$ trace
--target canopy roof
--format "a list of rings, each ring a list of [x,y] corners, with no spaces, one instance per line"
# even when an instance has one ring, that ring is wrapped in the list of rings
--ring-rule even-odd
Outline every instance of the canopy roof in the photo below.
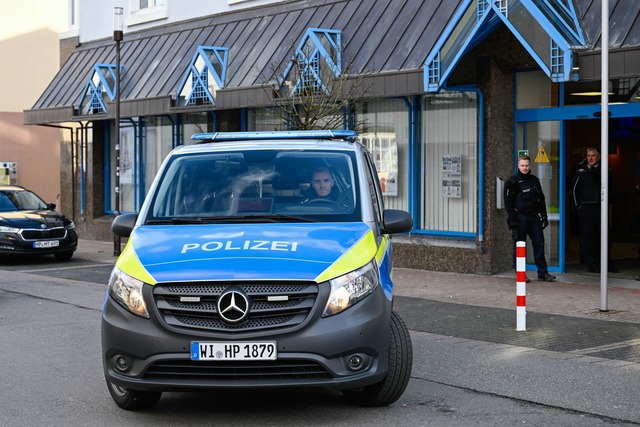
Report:
[[[425,92],[424,79],[425,63],[445,34],[471,2],[494,4],[492,0],[323,0],[291,0],[260,7],[216,15],[125,34],[121,47],[121,116],[127,117],[170,114],[183,111],[203,111],[248,107],[266,104],[266,93],[262,85],[272,82],[275,70],[285,70],[290,62],[292,53],[312,28],[340,32],[342,73],[348,65],[349,73],[367,75],[368,96],[403,96]],[[25,112],[25,124],[36,124],[113,118],[111,73],[115,59],[115,43],[109,38],[82,44],[76,48],[30,111]],[[539,0],[503,0],[511,4],[560,3],[571,5],[562,39],[570,50],[582,42],[587,50],[599,50],[600,30],[600,0],[553,1]],[[610,30],[611,48],[625,51],[640,46],[640,2],[611,0],[611,20],[617,22]],[[197,78],[199,64],[209,65],[215,95],[208,106],[178,102],[186,87],[191,88],[187,78],[191,75],[196,85],[203,86]],[[92,99],[90,81],[96,82],[96,75],[104,77],[105,83],[93,86],[109,91],[103,101],[107,111],[88,115],[82,99]],[[475,34],[471,45],[485,37],[498,25],[506,25],[509,21],[495,19]]]

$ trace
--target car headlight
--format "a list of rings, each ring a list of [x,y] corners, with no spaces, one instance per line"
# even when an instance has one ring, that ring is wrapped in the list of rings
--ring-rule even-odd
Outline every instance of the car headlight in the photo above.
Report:
[[[75,230],[76,228],[76,226],[74,222],[73,221],[69,221],[71,222],[65,226],[66,229],[71,230]]]
[[[121,305],[133,314],[145,318],[150,318],[148,314],[142,293],[144,282],[134,278],[124,273],[115,266],[111,274],[109,282],[109,294]]]
[[[374,261],[360,268],[330,281],[331,291],[322,316],[327,317],[340,313],[360,301],[373,292],[379,283],[377,266]]]
[[[17,233],[21,230],[18,228],[4,226],[0,226],[0,232],[5,233]]]

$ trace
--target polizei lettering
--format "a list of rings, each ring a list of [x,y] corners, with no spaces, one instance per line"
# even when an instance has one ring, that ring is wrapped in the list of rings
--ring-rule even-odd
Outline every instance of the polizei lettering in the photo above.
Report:
[[[297,252],[298,242],[259,240],[250,240],[238,241],[228,240],[226,241],[213,241],[202,243],[188,243],[183,245],[181,252],[183,254],[193,250],[199,250],[207,252],[220,251],[218,250],[229,251],[241,250],[248,251],[276,251]]]

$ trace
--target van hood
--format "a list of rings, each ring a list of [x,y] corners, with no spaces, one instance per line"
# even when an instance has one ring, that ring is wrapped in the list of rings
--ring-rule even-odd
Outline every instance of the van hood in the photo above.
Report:
[[[234,280],[308,280],[319,282],[331,279],[360,267],[370,261],[376,254],[376,243],[369,225],[359,222],[351,223],[258,224],[184,225],[146,225],[135,228],[117,264],[122,271],[147,283]]]

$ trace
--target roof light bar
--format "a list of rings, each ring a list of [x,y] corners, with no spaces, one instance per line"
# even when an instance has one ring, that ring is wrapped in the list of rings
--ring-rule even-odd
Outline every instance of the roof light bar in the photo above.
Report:
[[[202,133],[192,135],[191,139],[199,143],[210,142],[235,141],[268,140],[282,140],[305,139],[321,139],[325,140],[340,139],[354,140],[358,135],[356,131],[350,130],[301,130],[297,131],[274,131],[252,132],[224,132]]]

